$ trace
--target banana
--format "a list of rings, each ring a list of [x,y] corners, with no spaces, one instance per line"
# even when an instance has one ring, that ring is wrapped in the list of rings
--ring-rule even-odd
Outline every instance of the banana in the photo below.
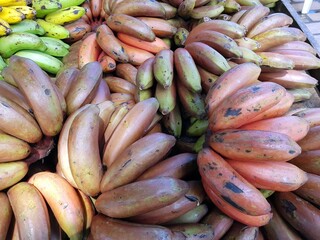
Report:
[[[100,109],[95,105],[90,105],[90,106],[81,111],[74,119],[70,127],[68,141],[68,147],[69,163],[71,171],[78,188],[86,194],[90,196],[96,196],[100,191],[100,182],[103,175],[99,149],[99,115]],[[78,140],[83,138],[83,141]]]
[[[57,74],[62,67],[63,67],[63,63],[57,58],[52,56],[45,52],[42,52],[34,50],[23,50],[16,52],[14,55],[25,58],[27,58],[33,61],[39,65],[41,69],[49,73],[56,74]]]
[[[24,6],[29,5],[31,4],[31,0],[1,0],[0,2],[0,6]]]
[[[158,101],[154,98],[150,98],[143,101],[136,103],[122,119],[116,128],[113,132],[104,150],[103,159],[103,163],[108,166],[110,166],[124,149],[142,136],[143,136],[145,131],[153,120],[156,113],[159,107]],[[135,124],[138,120],[140,124],[138,126]],[[136,127],[130,127],[131,125]]]
[[[46,50],[47,47],[37,35],[29,33],[13,33],[9,35],[4,37],[0,37],[0,55],[5,58],[9,58],[11,56],[15,53],[21,50],[38,50],[42,51]]]
[[[217,51],[222,55],[227,58],[238,58],[242,56],[242,52],[238,49],[238,45],[237,44],[233,39],[222,33],[216,31],[208,30],[203,30],[196,35],[194,35],[188,36],[185,42],[186,47],[189,43],[196,42],[201,42],[206,44],[211,47]]]
[[[78,6],[85,2],[85,0],[59,0],[60,4],[61,4],[62,8],[65,8],[73,6]]]
[[[312,94],[309,90],[302,88],[301,89],[297,88],[298,89],[288,89],[286,90],[294,96],[294,102],[300,102],[308,100],[311,98]]]
[[[112,7],[112,13],[115,14],[126,14],[134,17],[138,16],[153,17],[159,17],[165,19],[166,17],[166,12],[164,8],[158,1],[140,0],[133,0],[128,2],[126,1],[122,1],[119,3],[117,3],[115,7]]]
[[[15,24],[10,25],[12,33],[16,33],[21,32],[21,33],[25,32],[26,33],[30,33],[38,35],[43,35],[45,34],[45,30],[35,21],[30,19],[27,19]]]
[[[238,11],[233,14],[230,20],[232,22],[237,23],[237,22],[241,17],[247,10],[248,9],[243,8],[245,9],[241,9],[241,6]],[[236,0],[232,0],[234,1]]]
[[[224,6],[219,5],[216,5],[212,6],[205,6],[197,7],[192,10],[190,14],[190,17],[194,19],[200,19],[204,17],[214,18],[220,15],[224,10]]]
[[[198,119],[194,122],[187,128],[186,133],[188,136],[193,137],[199,137],[205,133],[208,127],[208,120],[204,119]]]
[[[154,96],[153,90],[149,88],[149,89],[142,90],[138,89],[135,94],[134,98],[135,102],[139,102],[145,100]]]
[[[66,97],[69,91],[71,86],[76,80],[79,74],[80,70],[74,67],[69,67],[64,70],[59,72],[56,76],[56,79],[55,84],[59,89],[65,98]]]
[[[14,9],[19,12],[25,15],[25,19],[34,19],[36,16],[36,10],[33,8],[29,6],[10,6],[10,8]]]
[[[69,50],[70,46],[64,42],[62,40],[50,37],[40,37],[47,47],[47,49],[43,52],[45,53],[55,57],[63,57],[69,53]]]
[[[7,65],[7,64],[0,55],[0,73]]]
[[[261,57],[262,61],[261,66],[262,68],[266,68],[267,70],[280,69],[293,69],[295,68],[295,64],[291,59],[286,56],[276,52],[257,52],[256,54]]]
[[[183,85],[182,85],[178,87],[177,86],[179,99],[183,107],[183,109],[184,113],[188,116],[199,118],[204,118],[206,114],[205,107],[205,103],[201,93],[193,92],[189,90]]]
[[[126,63],[124,62],[129,62],[129,56],[127,52],[124,49],[122,44],[116,37],[113,33],[111,29],[106,25],[100,25],[96,30],[96,40],[98,44],[105,53],[116,61]]]
[[[209,90],[211,87],[215,82],[218,78],[218,76],[217,75],[212,73],[197,65],[197,68],[201,78],[201,84],[204,92],[207,93],[209,92]],[[229,65],[231,66],[230,63]]]
[[[69,91],[66,97],[67,109],[67,114],[69,115],[76,110],[87,103],[91,102],[96,94],[99,84],[102,78],[102,68],[98,62],[90,62],[81,69],[78,77],[74,84],[71,86]]]
[[[29,59],[16,56],[12,56],[10,59],[10,63],[8,68],[10,68],[10,72],[22,93],[24,94],[33,110],[36,119],[44,135],[50,136],[54,136],[58,134],[62,128],[63,120],[63,115],[59,99],[52,85],[53,84],[48,76],[36,63]]]
[[[92,62],[99,61],[99,57],[102,52],[100,47],[97,41],[97,35],[94,33],[90,33],[81,41],[79,50],[78,51],[78,68],[83,68],[87,63]]]
[[[238,46],[243,47],[245,47],[253,51],[258,51],[260,47],[260,46],[259,42],[252,39],[248,37],[241,37],[243,38],[234,39]]]
[[[174,71],[173,52],[171,49],[164,49],[166,50],[162,50],[156,54],[154,59],[153,62],[153,74],[155,78],[155,80],[165,88],[169,88],[171,86],[173,79],[174,75]]]
[[[229,14],[235,14],[240,11],[241,11],[242,8],[240,4],[235,0],[226,0],[224,4],[223,3],[224,9],[224,11],[222,12]]]
[[[137,18],[124,14],[112,14],[106,19],[106,23],[113,31],[117,32],[121,32],[142,40],[149,41],[151,42],[155,40],[155,34],[152,29],[151,27],[150,27],[142,21]]]
[[[170,113],[175,107],[176,103],[176,84],[174,80],[171,85],[167,88],[164,88],[161,84],[157,83],[155,91],[155,98],[158,100],[159,104],[159,111],[163,114],[161,115],[166,115]]]
[[[261,19],[266,16],[270,13],[270,8],[261,5],[257,5],[247,10],[240,18],[237,22],[240,25],[244,26],[247,32],[250,31],[253,26]]]
[[[136,18],[144,23],[150,28],[151,28],[154,33],[156,36],[161,38],[168,37],[170,38],[171,37],[176,33],[177,29],[177,28],[173,26],[167,21],[163,19],[154,17],[136,17]]]
[[[24,161],[15,161],[13,162],[6,162],[0,163],[0,189],[1,191],[16,184],[17,183],[26,176],[26,175],[28,171],[28,166],[26,162]]]
[[[17,138],[9,135],[5,133],[1,132],[0,134],[1,150],[0,159],[0,163],[6,162],[10,162],[14,161],[21,160],[29,156],[31,152],[31,147],[28,143]]]
[[[70,35],[68,30],[62,26],[56,24],[50,23],[42,19],[36,19],[37,22],[45,31],[44,37],[45,36],[51,37],[59,39],[64,39],[69,38]]]
[[[8,35],[12,32],[12,29],[8,22],[7,22],[1,18],[0,19],[0,37]]]
[[[192,57],[188,51],[186,49],[182,48],[177,48],[174,52],[174,65],[178,76],[177,81],[178,79],[178,83],[180,86],[180,83],[184,85],[190,90],[196,92],[201,92],[202,90],[201,81],[201,77],[199,73],[196,65]]]
[[[310,53],[314,55],[318,54],[317,53],[315,49],[309,43],[301,41],[292,41],[285,43],[273,48],[268,49],[269,52],[276,52],[279,50],[294,50],[305,51]]]
[[[131,83],[124,79],[118,77],[112,76],[108,76],[103,79],[107,83],[109,87],[111,92],[116,93],[125,93],[133,95],[135,95],[136,87],[135,85]]]
[[[59,0],[32,0],[32,6],[36,11],[37,12],[36,17],[38,18],[42,18],[46,16],[47,14],[58,10],[62,8],[62,5]]]
[[[99,114],[99,144],[102,145],[101,150],[102,148],[104,143],[104,140],[102,140],[104,136],[104,133],[110,121],[111,117],[115,110],[115,106],[113,102],[109,100],[106,100],[102,102],[96,104],[100,111]]]
[[[42,133],[40,128],[38,124],[34,118],[23,108],[18,104],[4,97],[0,96],[0,104],[1,102],[0,110],[1,114],[0,115],[0,129],[6,133],[18,138],[29,143],[35,143],[39,141],[42,137]]]
[[[2,7],[2,10],[0,12],[0,19],[2,19],[8,23],[10,24],[14,24],[20,22],[25,19],[26,19],[26,16],[22,13],[13,8],[7,7]]]
[[[181,47],[185,45],[185,42],[189,34],[189,31],[187,29],[180,27],[180,29],[179,27],[173,36],[173,39],[174,43],[177,47]]]
[[[234,62],[238,64],[250,62],[254,63],[259,66],[261,65],[263,60],[262,59],[257,53],[245,47],[239,47],[241,46],[237,47],[242,51],[242,58],[232,59]]]
[[[109,87],[106,81],[100,81],[96,94],[93,99],[92,99],[90,103],[93,104],[98,104],[104,102],[108,100],[111,100],[111,95]]]
[[[79,19],[85,14],[85,10],[83,7],[77,6],[70,6],[72,7],[63,8],[53,12],[46,15],[45,20],[46,21],[53,24],[62,25],[70,23]]]
[[[3,192],[0,192],[0,200],[2,204],[2,206],[0,212],[0,238],[1,240],[5,240],[7,237],[8,232],[10,224],[12,220],[13,213],[12,208],[9,201],[7,194]]]
[[[69,34],[69,37],[66,39],[63,40],[69,43],[72,43],[82,39],[86,34],[87,33],[91,32],[92,29],[90,25],[82,18],[81,18],[76,21],[68,24],[63,25],[65,26],[63,27],[68,30]]]
[[[57,146],[58,151],[57,152],[58,163],[60,167],[65,179],[74,187],[77,188],[77,185],[72,174],[69,161],[69,156],[68,145],[70,126],[71,128],[72,123],[75,118],[82,110],[86,109],[90,105],[84,105],[84,106],[78,109],[70,115],[69,115],[64,124],[60,134],[59,135]]]
[[[136,82],[137,68],[133,65],[129,63],[119,63],[118,65],[117,63],[116,73],[115,71],[116,76],[117,76],[124,79],[133,84],[136,85]]]
[[[13,211],[19,234],[20,239],[27,237],[31,239],[50,239],[50,222],[48,210],[46,203],[43,197],[36,187],[26,182],[20,182],[9,189],[7,193]]]
[[[195,4],[196,0],[184,0],[186,1],[182,1],[179,5],[177,10],[177,14],[181,17],[185,19],[190,18],[190,15],[195,6]]]
[[[146,170],[151,166],[159,162],[162,158],[166,156],[170,150],[175,144],[176,141],[174,137],[168,134],[160,133],[154,133],[145,136],[133,143],[122,152],[114,163],[108,169],[105,173],[101,181],[100,187],[102,192],[109,191],[118,187],[123,186],[132,182]],[[148,145],[151,141],[154,144]],[[130,160],[128,162],[128,156]]]
[[[152,58],[150,58],[145,61],[138,67],[136,77],[136,84],[139,89],[140,90],[144,90],[149,89],[153,86],[155,79],[154,81],[153,69],[154,57]]]
[[[247,32],[246,36],[250,38],[252,38],[257,35],[262,33],[273,28],[275,28],[289,26],[293,23],[293,18],[288,15],[284,13],[278,12],[280,13],[273,13],[266,16],[262,18]]]
[[[261,46],[258,51],[264,51],[268,49],[288,42],[293,41],[304,41],[306,40],[306,36],[300,29],[293,27],[276,27],[261,33],[254,36],[253,39],[259,42]]]
[[[226,59],[217,51],[211,47],[204,43],[198,42],[193,42],[185,46],[185,48],[190,54],[193,58],[196,64],[199,65],[210,72],[219,75],[220,75],[231,68],[230,67]]]
[[[28,182],[35,186],[41,193],[51,209],[55,217],[63,231],[67,234],[69,238],[74,239],[82,239],[83,232],[85,224],[84,213],[84,206],[82,205],[80,197],[75,189],[63,178],[56,173],[46,172],[38,172],[31,177]]]

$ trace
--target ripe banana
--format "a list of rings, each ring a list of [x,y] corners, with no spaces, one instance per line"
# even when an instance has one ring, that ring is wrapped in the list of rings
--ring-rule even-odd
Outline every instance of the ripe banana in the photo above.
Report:
[[[9,69],[12,76],[19,87],[21,91],[25,96],[30,104],[30,105],[33,110],[36,119],[44,135],[50,136],[54,136],[59,133],[62,127],[63,121],[63,115],[59,99],[52,85],[51,79],[49,77],[36,63],[29,59],[17,56],[12,56],[10,59]]]
[[[12,162],[6,162],[0,163],[0,191],[12,186],[19,182],[27,174],[28,170],[28,166],[26,162],[24,161],[14,161]]]
[[[220,15],[224,10],[224,6],[218,5],[211,6],[207,5],[209,6],[203,6],[194,8],[191,12],[190,17],[194,19],[200,19],[204,17],[214,18]]]
[[[45,36],[51,37],[59,39],[62,39],[69,38],[70,35],[68,30],[62,26],[56,24],[50,23],[42,19],[36,19],[37,23],[45,30]]]
[[[286,56],[276,52],[257,52],[256,54],[261,57],[262,61],[261,66],[264,72],[264,69],[269,70],[267,71],[274,69],[294,69],[295,67],[295,63],[291,59]]]
[[[232,61],[238,64],[252,62],[250,63],[254,63],[259,66],[262,64],[262,59],[257,53],[253,51],[248,48],[239,46],[238,48],[242,51],[242,56],[243,57],[239,58],[232,59]]]
[[[20,22],[26,18],[26,16],[22,13],[13,8],[7,7],[2,7],[2,10],[0,12],[0,19],[2,19],[8,23],[10,24],[14,24]]]
[[[64,42],[62,40],[50,37],[40,37],[47,47],[47,49],[43,52],[45,53],[55,57],[63,57],[69,53],[69,50],[70,46]]]
[[[247,10],[240,18],[237,22],[240,25],[244,26],[247,32],[250,31],[253,26],[262,18],[266,16],[270,13],[270,8],[261,5],[257,5]]]
[[[7,194],[13,211],[19,234],[19,238],[23,239],[25,235],[32,239],[49,239],[51,230],[50,225],[50,221],[47,206],[43,197],[36,187],[26,182],[20,182],[9,189]]]
[[[85,14],[85,10],[83,7],[77,6],[70,6],[72,7],[63,8],[53,12],[46,15],[45,20],[46,21],[53,24],[62,25],[75,21],[79,19]]]
[[[196,0],[185,0],[187,1],[182,1],[179,5],[177,11],[177,13],[180,17],[185,18],[189,18],[192,11],[194,9]]]
[[[32,0],[32,6],[36,11],[37,12],[36,17],[38,18],[42,18],[46,16],[47,14],[58,10],[62,8],[62,5],[59,0]]]
[[[15,53],[21,50],[37,50],[42,51],[46,50],[47,47],[37,35],[29,33],[25,33],[21,32],[23,33],[13,33],[7,36],[1,37],[0,40],[0,55],[5,58],[9,58],[11,56]]]
[[[143,136],[146,130],[149,126],[153,119],[159,107],[158,101],[154,98],[150,98],[140,102],[136,103],[122,119],[112,134],[104,150],[103,161],[105,165],[110,166],[116,159],[123,150],[131,144],[142,136]],[[136,123],[138,120],[140,124],[137,127]],[[129,127],[132,125],[133,127]]]
[[[276,52],[279,50],[293,50],[306,51],[314,55],[318,54],[317,53],[315,49],[309,43],[301,41],[292,41],[285,43],[272,48],[268,49],[268,51],[275,52]]]
[[[10,224],[11,224],[13,214],[11,205],[10,204],[7,194],[4,192],[0,192],[0,201],[2,204],[2,206],[0,212],[0,235],[1,240],[3,240],[7,239],[7,236]]]
[[[96,196],[100,191],[100,182],[103,174],[99,148],[99,115],[100,109],[95,105],[91,105],[80,112],[79,112],[72,122],[69,132],[68,143],[68,147],[69,163],[71,171],[78,188],[87,195],[92,196]]]
[[[169,37],[170,38],[176,33],[177,29],[177,28],[168,23],[166,20],[160,18],[148,17],[135,17],[140,20],[152,29],[152,30],[156,36],[161,38],[165,37]]]
[[[16,33],[21,32],[30,33],[38,35],[43,35],[45,34],[45,30],[35,21],[30,19],[26,19],[16,24],[13,24],[9,27],[11,27],[12,33]]]
[[[63,63],[57,58],[52,56],[45,52],[42,52],[34,50],[23,50],[16,52],[14,55],[29,59],[33,61],[38,65],[39,65],[41,69],[49,73],[56,74],[57,74],[62,67],[63,67]]]
[[[69,238],[76,239],[82,239],[83,232],[85,224],[84,213],[84,206],[82,205],[80,197],[75,189],[63,178],[56,173],[46,172],[38,172],[31,177],[28,182],[35,186],[40,192],[48,204],[52,211],[55,217],[63,231],[67,234]]]
[[[0,37],[4,36],[9,35],[12,31],[11,27],[8,22],[7,22],[1,18],[0,19]]]
[[[241,37],[243,38],[234,39],[237,44],[241,47],[245,47],[253,51],[257,51],[260,47],[260,46],[259,42],[256,41],[248,37]]]
[[[154,59],[153,62],[153,73],[156,81],[164,87],[162,88],[169,88],[172,83],[174,75],[173,51],[169,49],[164,49],[166,50],[162,50],[156,54]]]
[[[74,22],[64,25],[64,26],[69,32],[70,37],[64,40],[67,42],[72,43],[82,39],[85,35],[87,33],[91,32],[92,29],[90,25],[82,18],[80,18],[80,19]]]
[[[86,1],[84,0],[59,0],[60,4],[61,4],[62,8],[65,8],[73,6],[78,6],[82,4],[82,3]]]
[[[25,19],[34,19],[36,16],[36,10],[33,8],[29,6],[10,6],[10,8],[14,9],[19,12],[25,15]]]
[[[32,0],[0,0],[0,6],[23,6],[30,5],[31,1]]]

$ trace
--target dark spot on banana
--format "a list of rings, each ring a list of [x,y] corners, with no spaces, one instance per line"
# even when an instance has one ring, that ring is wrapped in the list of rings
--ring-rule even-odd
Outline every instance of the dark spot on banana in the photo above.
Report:
[[[10,107],[7,103],[3,102],[0,103],[5,107],[10,108]]]
[[[281,200],[281,204],[282,206],[286,212],[286,213],[290,214],[292,218],[296,217],[293,215],[295,215],[294,213],[297,209],[293,203],[287,200]]]
[[[50,95],[51,92],[50,89],[45,89],[44,91],[46,95]]]
[[[297,151],[291,150],[289,150],[289,154],[295,154],[296,152]]]
[[[77,15],[79,12],[79,10],[75,10],[74,9],[73,14]]]
[[[224,117],[237,116],[238,116],[242,114],[241,111],[242,109],[241,108],[237,109],[228,108],[225,114],[224,113]]]
[[[245,209],[244,209],[229,198],[229,197],[221,195],[222,198],[231,205],[242,212],[245,212]]]
[[[196,196],[186,195],[185,196],[186,198],[192,202],[198,202],[199,200]]]
[[[251,89],[253,93],[255,93],[259,91],[261,87],[255,86],[254,85]]]
[[[243,190],[238,187],[234,184],[230,182],[226,182],[228,183],[225,183],[224,187],[230,190],[235,193],[243,193]]]

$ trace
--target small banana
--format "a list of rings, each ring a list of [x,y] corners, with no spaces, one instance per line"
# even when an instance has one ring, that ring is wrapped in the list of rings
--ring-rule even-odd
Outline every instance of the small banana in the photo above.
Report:
[[[173,81],[171,85],[167,88],[164,88],[161,84],[157,83],[156,89],[155,92],[155,96],[159,103],[159,109],[162,114],[165,115],[169,114],[175,107],[176,103],[176,83]]]
[[[37,18],[42,18],[46,16],[46,15],[50,13],[58,10],[62,8],[62,5],[59,0],[32,0],[32,6],[36,11],[37,12],[36,15]]]
[[[10,25],[12,34],[13,33],[16,33],[21,32],[30,33],[38,35],[43,35],[45,34],[45,30],[35,21],[30,19],[26,19],[18,23]]]
[[[4,58],[8,58],[18,51],[23,50],[29,49],[42,51],[46,50],[46,46],[43,42],[37,35],[29,33],[13,33],[9,35],[4,37],[0,37],[0,55]]]
[[[58,25],[59,24],[50,23],[42,19],[37,19],[38,24],[46,31],[45,36],[51,37],[59,39],[62,39],[69,38],[69,34],[70,35],[68,30],[62,26]]]
[[[62,57],[68,54],[70,46],[64,42],[62,40],[50,37],[40,37],[47,47],[47,49],[43,52],[53,56],[58,57]]]
[[[77,6],[73,6],[71,7],[63,8],[56,11],[48,14],[47,16],[46,14],[45,20],[48,22],[60,25],[63,25],[77,20],[81,18],[85,13],[85,8]]]
[[[6,21],[1,18],[0,19],[0,37],[8,35],[12,32],[11,26]]]
[[[33,60],[35,62],[45,71],[49,73],[56,74],[63,66],[63,64],[59,59],[52,56],[46,53],[34,50],[23,50],[15,53],[15,55]]]
[[[2,19],[10,24],[14,24],[20,22],[26,18],[26,16],[22,13],[18,11],[15,9],[8,7],[2,7],[2,11],[0,11],[0,19]]]
[[[155,56],[153,64],[153,72],[154,76],[158,83],[162,85],[164,88],[168,88],[172,83],[174,73],[173,52],[172,50],[168,49],[164,49],[157,53]]]
[[[25,19],[34,19],[36,16],[36,10],[33,8],[29,6],[11,6],[8,8],[14,9],[19,12],[25,15]]]

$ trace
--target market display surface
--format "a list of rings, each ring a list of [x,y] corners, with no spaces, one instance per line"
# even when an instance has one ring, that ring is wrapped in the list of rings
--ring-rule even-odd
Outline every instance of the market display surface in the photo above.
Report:
[[[274,10],[278,0],[92,0],[0,0],[0,239],[43,239],[188,240],[239,239],[320,239],[320,107],[306,107],[302,105],[313,97],[318,81],[307,72],[320,68],[320,60],[315,49],[309,44],[305,33],[293,25],[292,16]]]

